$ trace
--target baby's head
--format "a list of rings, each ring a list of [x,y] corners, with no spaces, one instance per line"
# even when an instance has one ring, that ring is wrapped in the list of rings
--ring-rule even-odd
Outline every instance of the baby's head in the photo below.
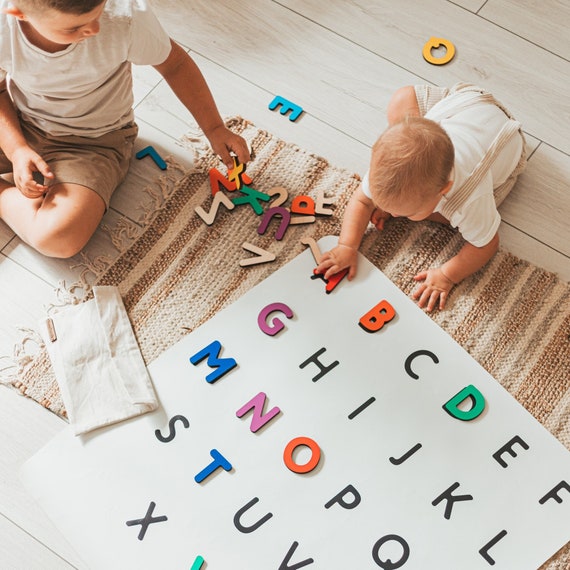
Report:
[[[370,190],[373,202],[378,207],[396,217],[407,217],[413,220],[425,219],[430,215],[441,198],[452,186],[450,178],[454,162],[454,148],[449,136],[439,124],[428,119],[417,117],[406,117],[401,121],[392,125],[382,134],[373,147],[369,175]]]

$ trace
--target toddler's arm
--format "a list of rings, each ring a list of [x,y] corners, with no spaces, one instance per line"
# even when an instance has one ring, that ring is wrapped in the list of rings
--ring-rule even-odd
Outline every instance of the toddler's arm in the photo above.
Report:
[[[420,307],[426,307],[428,311],[433,310],[439,302],[439,309],[443,309],[449,293],[453,286],[483,267],[493,256],[497,252],[499,244],[499,237],[498,232],[486,246],[478,247],[466,242],[458,253],[438,268],[433,268],[419,273],[414,279],[422,282],[415,290],[412,295]]]
[[[38,184],[33,178],[33,172],[39,172],[47,179],[53,178],[53,174],[44,160],[27,144],[20,127],[18,118],[4,79],[0,84],[0,146],[7,157],[12,163],[14,182],[22,194],[29,198],[36,198],[42,196],[48,189],[46,185]]]
[[[371,217],[375,205],[362,191],[360,186],[351,197],[347,205],[337,246],[323,255],[317,269],[320,273],[324,272],[324,278],[326,279],[348,267],[348,280],[352,279],[356,274],[358,255],[358,249]]]
[[[240,163],[247,163],[251,158],[246,141],[240,136],[234,133],[226,127],[221,118],[209,88],[200,70],[191,57],[175,42],[171,40],[172,49],[166,60],[161,64],[154,66],[165,79],[180,100],[194,117],[208,139],[214,152],[220,157],[228,169],[234,168],[230,150],[236,154]]]

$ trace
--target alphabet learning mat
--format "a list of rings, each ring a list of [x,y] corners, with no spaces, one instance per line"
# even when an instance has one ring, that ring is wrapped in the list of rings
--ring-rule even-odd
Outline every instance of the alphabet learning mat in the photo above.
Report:
[[[149,368],[161,405],[156,412],[78,438],[66,429],[24,465],[24,482],[91,569],[238,570],[348,569],[421,570],[535,570],[570,539],[570,453],[439,327],[361,255],[358,276],[352,281],[343,280],[328,294],[323,280],[313,278],[314,260],[309,249],[161,355]],[[318,242],[322,252],[332,247],[336,238],[328,237]]]

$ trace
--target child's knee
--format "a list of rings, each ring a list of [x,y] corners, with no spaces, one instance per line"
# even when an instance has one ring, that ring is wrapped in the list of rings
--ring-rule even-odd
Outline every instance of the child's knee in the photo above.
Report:
[[[53,241],[45,240],[39,240],[34,243],[30,243],[31,246],[44,256],[61,259],[67,259],[72,257],[78,253],[83,249],[83,246],[79,246],[75,244],[63,243],[54,243]]]
[[[29,236],[28,244],[44,256],[48,257],[64,259],[72,257],[81,251],[89,240],[90,236],[87,237],[78,235],[74,232],[59,228],[44,228],[43,230]]]
[[[414,86],[405,86],[396,90],[391,97],[387,109],[387,115],[388,123],[391,125],[401,120],[407,115],[419,116],[419,109]]]
[[[95,193],[82,187],[70,186],[55,190],[48,196],[36,214],[32,229],[26,236],[29,244],[44,255],[57,258],[68,258],[74,256],[82,250],[95,232],[104,214],[105,208],[103,200]]]

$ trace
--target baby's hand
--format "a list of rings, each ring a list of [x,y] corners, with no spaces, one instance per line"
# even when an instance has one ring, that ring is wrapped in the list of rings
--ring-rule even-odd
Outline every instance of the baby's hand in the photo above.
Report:
[[[371,223],[379,230],[383,230],[386,221],[392,217],[391,214],[388,213],[379,208],[375,208],[372,213],[370,219]]]
[[[441,268],[433,268],[426,271],[421,272],[413,278],[417,281],[424,281],[412,292],[412,297],[417,300],[420,308],[426,307],[428,311],[433,311],[439,299],[439,309],[443,310],[449,293],[455,284],[442,272]]]
[[[356,275],[358,256],[358,250],[351,246],[343,245],[339,244],[331,250],[322,255],[321,260],[316,269],[318,273],[324,273],[324,278],[327,279],[346,268],[350,268],[347,277],[350,281]]]

